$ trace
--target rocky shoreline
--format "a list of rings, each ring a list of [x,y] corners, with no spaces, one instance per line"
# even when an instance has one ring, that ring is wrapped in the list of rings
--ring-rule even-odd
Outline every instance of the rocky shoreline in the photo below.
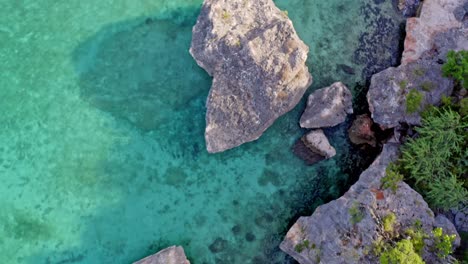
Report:
[[[421,195],[404,182],[399,182],[396,189],[382,188],[381,180],[387,175],[387,166],[398,158],[401,141],[408,127],[421,125],[421,113],[426,106],[440,104],[442,98],[452,95],[454,84],[452,80],[442,77],[441,64],[445,61],[448,50],[468,50],[468,3],[462,0],[426,0],[422,2],[413,0],[398,1],[398,9],[408,18],[401,65],[369,74],[370,68],[362,74],[372,76],[367,97],[371,117],[366,114],[359,115],[348,131],[352,144],[376,147],[378,143],[384,145],[381,153],[368,169],[361,174],[358,181],[340,198],[318,207],[310,217],[300,217],[288,232],[280,248],[301,264],[322,263],[378,263],[378,257],[371,253],[377,241],[389,233],[384,223],[389,218],[393,218],[391,234],[397,235],[416,226],[426,233],[430,233],[439,226],[445,233],[457,236],[453,246],[458,247],[461,241],[457,230],[465,232],[468,220],[463,213],[455,212],[451,218],[432,211]],[[257,139],[278,117],[292,109],[299,101],[312,81],[305,62],[309,48],[299,39],[288,17],[269,0],[239,3],[220,0],[206,0],[197,23],[193,31],[194,37],[190,52],[200,65],[214,78],[207,105],[206,143],[209,152],[220,152]],[[335,83],[311,94],[300,122],[301,127],[313,129],[296,142],[292,151],[309,165],[334,156],[336,152],[321,129],[343,123],[348,115],[353,113],[351,92],[341,83]],[[137,263],[157,263],[189,264],[181,247],[171,247]],[[429,237],[421,255],[426,263],[443,263],[430,247],[435,241]],[[392,135],[379,142],[374,123],[383,131]],[[414,108],[409,109],[409,100],[414,93],[421,99]],[[258,20],[246,21],[253,14],[258,14]],[[345,64],[342,69],[354,75],[353,69],[348,69]],[[260,26],[253,29],[247,26],[253,23]],[[230,30],[235,25],[236,30]]]
[[[414,227],[414,223],[420,223],[426,234],[437,227],[441,227],[445,233],[456,235],[454,247],[460,246],[460,238],[457,230],[466,232],[465,224],[451,221],[441,214],[435,216],[421,196],[404,182],[400,182],[395,190],[382,188],[381,180],[386,174],[388,164],[396,159],[400,142],[399,134],[409,125],[421,125],[421,113],[427,105],[439,105],[443,97],[452,95],[454,84],[452,80],[442,77],[441,65],[446,59],[448,50],[468,50],[467,31],[467,18],[468,4],[461,1],[425,0],[421,9],[420,17],[408,19],[402,65],[387,69],[372,76],[370,87],[367,96],[372,118],[383,129],[394,129],[394,137],[387,142],[381,154],[371,166],[361,175],[359,180],[348,192],[338,199],[318,207],[310,217],[301,217],[292,227],[280,247],[302,264],[317,263],[379,263],[377,256],[370,251],[384,234],[382,227],[385,217],[390,215],[396,219],[394,225],[401,233]],[[422,254],[423,260],[427,263],[441,263],[440,258],[426,245]],[[413,109],[409,109],[410,94],[418,94],[421,99]],[[434,241],[426,241],[427,245],[433,245]],[[460,222],[467,222],[466,218]]]

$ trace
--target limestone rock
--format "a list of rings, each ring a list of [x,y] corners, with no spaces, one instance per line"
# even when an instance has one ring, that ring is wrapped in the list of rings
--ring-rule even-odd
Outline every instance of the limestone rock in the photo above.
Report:
[[[382,153],[367,170],[362,173],[359,180],[343,196],[338,199],[318,207],[310,217],[300,217],[296,223],[290,229],[280,247],[284,251],[293,257],[301,264],[322,263],[378,263],[378,257],[368,253],[374,242],[381,236],[382,224],[377,223],[392,212],[397,217],[393,227],[395,232],[402,234],[407,228],[414,228],[414,224],[418,219],[424,232],[430,234],[435,226],[434,214],[420,195],[403,182],[398,183],[396,192],[381,188],[381,180],[384,176],[388,164],[397,158],[398,144],[389,143],[384,146]],[[436,256],[426,247],[423,255],[426,263],[435,263]]]
[[[183,248],[179,246],[174,246],[167,248],[153,255],[147,257],[139,261],[133,263],[136,264],[190,264],[185,255]]]
[[[425,0],[422,5],[420,17],[408,18],[406,26],[406,35],[402,60],[402,65],[418,60],[424,52],[432,49],[434,42],[434,37],[439,33],[447,31],[451,29],[461,29],[464,23],[458,19],[459,15],[457,15],[459,9],[464,7],[465,0]]]
[[[384,128],[392,128],[397,126],[401,123],[407,123],[413,125],[420,125],[421,118],[419,113],[428,105],[436,105],[440,103],[442,96],[449,96],[452,92],[454,82],[449,79],[442,77],[441,65],[432,61],[420,60],[419,61],[394,68],[389,68],[379,73],[373,75],[367,96],[372,117],[374,121]],[[419,95],[422,97],[418,108],[413,112],[408,109],[407,100],[411,92],[414,95]]]
[[[300,126],[304,128],[319,128],[335,126],[345,121],[347,114],[353,114],[352,101],[352,95],[349,89],[341,82],[336,82],[330,86],[317,90],[311,94],[308,98],[307,106],[300,120]]]
[[[328,159],[336,155],[336,150],[330,144],[326,136],[322,130],[318,129],[310,132],[297,141],[293,148],[293,152],[299,157],[304,160],[307,165],[311,165],[323,160]]]
[[[278,9],[272,0],[242,1],[220,0],[205,0],[196,24],[193,29],[193,36],[190,52],[200,66],[213,76],[213,82],[207,101],[206,125],[205,138],[208,152],[220,152],[259,138],[266,129],[280,116],[289,111],[299,102],[305,91],[311,84],[312,78],[305,63],[307,58],[308,48],[299,38],[287,14]]]
[[[349,138],[352,143],[357,145],[366,144],[376,147],[377,142],[374,131],[372,129],[373,122],[371,118],[367,114],[363,114],[356,117],[348,131]]]

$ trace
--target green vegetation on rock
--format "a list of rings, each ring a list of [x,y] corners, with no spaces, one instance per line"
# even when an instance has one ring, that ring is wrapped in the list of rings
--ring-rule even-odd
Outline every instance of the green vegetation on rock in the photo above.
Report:
[[[444,234],[442,228],[438,227],[439,228],[435,228],[432,232],[434,236],[435,241],[435,245],[434,245],[437,250],[437,253],[440,258],[445,258],[450,255],[453,251],[452,245],[456,238],[456,235],[450,235]]]
[[[467,181],[464,176],[467,172],[468,152],[467,148],[468,136],[466,129],[468,126],[468,118],[464,117],[449,107],[442,108],[431,108],[424,112],[422,119],[422,126],[415,129],[419,135],[416,139],[410,139],[402,148],[402,156],[399,161],[399,172],[403,174],[425,198],[432,207],[446,209],[457,206],[460,202],[468,200]]]
[[[402,181],[404,177],[398,170],[398,168],[396,164],[392,163],[390,163],[386,170],[386,174],[381,180],[381,187],[387,189],[387,188],[391,189],[393,193],[395,193],[398,187],[398,183]]]
[[[453,78],[459,82],[465,89],[468,89],[468,50],[463,50],[458,52],[453,51],[449,51],[447,55],[447,62],[443,65],[442,69],[444,76]]]
[[[359,206],[359,203],[355,202],[350,208],[349,211],[350,217],[351,215],[351,220],[350,220],[353,225],[354,225],[360,222],[364,218],[364,214],[361,210]]]
[[[396,220],[396,215],[393,213],[391,213],[387,215],[382,219],[383,223],[383,228],[385,232],[392,232],[394,231],[394,227]]]
[[[422,259],[415,251],[413,244],[409,240],[405,239],[396,243],[396,245],[390,249],[384,252],[380,257],[380,263],[383,264],[402,264],[400,263],[422,264],[424,263]]]
[[[416,90],[412,89],[408,94],[406,98],[406,112],[410,114],[415,112],[418,111],[421,105],[423,98],[424,95],[420,92]]]

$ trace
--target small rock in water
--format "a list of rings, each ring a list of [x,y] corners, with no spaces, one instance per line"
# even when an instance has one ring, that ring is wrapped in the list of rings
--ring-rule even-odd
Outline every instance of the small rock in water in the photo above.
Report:
[[[328,159],[336,155],[336,151],[330,144],[327,138],[322,130],[318,129],[310,132],[297,141],[293,148],[294,154],[303,160],[304,160],[307,165],[312,165],[318,162],[323,160]]]
[[[155,254],[147,257],[139,261],[132,263],[135,264],[163,264],[161,263],[168,264],[190,264],[190,262],[188,261],[184,251],[182,247],[178,246],[173,246],[162,250]]]
[[[345,121],[347,114],[353,114],[352,101],[352,95],[349,89],[341,82],[336,82],[330,86],[317,90],[310,95],[308,99],[307,106],[300,120],[300,126],[304,128],[316,128],[333,127]]]

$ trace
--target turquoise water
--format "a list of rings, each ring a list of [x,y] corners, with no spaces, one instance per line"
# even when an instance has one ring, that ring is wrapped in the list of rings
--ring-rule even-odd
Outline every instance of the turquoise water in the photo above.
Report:
[[[316,206],[339,195],[349,183],[350,168],[363,169],[365,161],[345,140],[347,124],[326,131],[339,154],[334,158],[309,168],[291,153],[291,146],[304,132],[297,125],[304,103],[277,121],[259,140],[220,154],[208,155],[203,140],[205,103],[211,80],[193,61],[188,52],[192,29],[202,0],[101,1],[3,0],[0,12],[0,180],[0,263],[129,263],[173,244],[183,245],[192,263],[291,263],[290,259],[277,248],[288,226],[301,214],[310,214]],[[395,43],[401,18],[395,14],[389,2],[350,0],[319,1],[315,0],[278,0],[277,5],[287,10],[299,33],[311,50],[308,64],[316,82],[308,92],[341,79],[351,87],[364,82],[370,72],[395,63]],[[346,73],[342,64],[352,67],[355,74]]]

